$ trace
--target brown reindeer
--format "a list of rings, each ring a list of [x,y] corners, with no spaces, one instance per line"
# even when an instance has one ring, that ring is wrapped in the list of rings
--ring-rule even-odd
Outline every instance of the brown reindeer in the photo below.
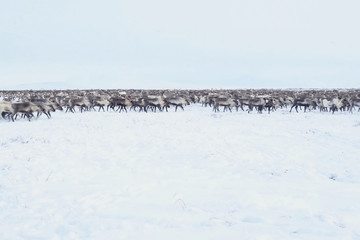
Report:
[[[11,120],[10,119],[13,121],[15,119],[11,118],[11,117],[14,112],[14,109],[13,109],[11,101],[0,101],[0,114],[3,119],[9,118],[7,119]]]
[[[213,98],[213,111],[216,111],[214,112],[220,111],[219,108],[220,106],[224,107],[223,109],[224,113],[227,108],[230,112],[232,112],[231,108],[237,106],[237,101],[235,99],[222,97],[216,97],[218,98]]]
[[[183,110],[184,110],[183,106],[185,105],[189,105],[190,104],[188,100],[186,98],[178,96],[177,97],[175,96],[176,97],[172,97],[166,98],[164,99],[166,107],[167,106],[171,106],[169,105],[175,106],[175,112],[176,112],[178,107],[179,107]]]
[[[38,117],[43,113],[49,118],[51,117],[51,113],[49,112],[55,112],[55,109],[53,105],[49,100],[45,99],[32,99],[31,102],[36,105],[42,108],[43,110],[40,112],[38,112],[37,117]]]
[[[123,110],[127,112],[127,107],[131,108],[132,104],[130,100],[127,96],[123,96],[125,97],[114,97],[110,98],[110,104],[107,106],[109,107],[115,111],[117,111],[121,112]],[[118,107],[116,110],[115,107]]]
[[[168,107],[168,106],[165,101],[163,97],[162,96],[150,95],[145,98],[145,102],[147,103],[147,110],[149,109],[156,112],[156,109],[160,110],[158,111],[163,111],[164,108],[166,108],[166,112]]]
[[[134,109],[135,112],[137,108],[139,108],[139,112],[141,112],[142,111],[147,112],[147,104],[144,98],[140,97],[142,98],[134,98],[131,100],[130,100],[132,105],[129,110]]]
[[[315,109],[317,105],[315,101],[314,101],[309,98],[297,98],[299,99],[295,99],[293,104],[291,108],[290,109],[290,113],[295,106],[296,113],[297,111],[298,113],[298,107],[304,107],[304,112],[306,112],[306,109],[312,110],[310,109]]]
[[[87,97],[81,97],[79,98],[70,98],[68,102],[66,112],[68,111],[75,112],[75,106],[78,106],[80,108],[80,112],[82,112],[86,110],[89,110],[92,105],[91,104],[91,103]]]
[[[13,112],[11,116],[12,119],[17,118],[18,114],[19,113],[20,113],[25,117],[27,117],[29,121],[34,117],[33,112],[41,112],[45,110],[39,105],[37,105],[31,102],[20,102],[18,103],[12,103]]]

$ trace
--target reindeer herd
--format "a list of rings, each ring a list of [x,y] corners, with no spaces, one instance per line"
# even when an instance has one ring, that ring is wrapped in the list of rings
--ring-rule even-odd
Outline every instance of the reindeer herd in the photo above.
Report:
[[[0,91],[0,110],[1,118],[13,121],[19,118],[27,118],[29,121],[44,114],[47,118],[51,118],[51,113],[57,111],[69,112],[73,113],[77,111],[114,111],[123,112],[132,111],[145,112],[168,111],[172,106],[176,112],[180,107],[183,111],[185,106],[196,103],[200,104],[204,107],[211,107],[214,112],[240,110],[250,112],[254,111],[258,113],[265,111],[269,113],[273,112],[280,108],[288,108],[291,113],[294,108],[297,113],[300,108],[303,112],[318,110],[321,112],[347,111],[351,113],[355,110],[360,112],[360,89],[322,90],[284,90],[262,89],[248,89],[246,90],[49,90],[35,91],[31,90],[23,91]]]

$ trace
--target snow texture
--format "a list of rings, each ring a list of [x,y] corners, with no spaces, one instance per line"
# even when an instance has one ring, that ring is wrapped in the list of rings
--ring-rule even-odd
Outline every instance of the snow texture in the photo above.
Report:
[[[247,239],[360,239],[360,113],[353,114],[338,112],[334,114],[316,112],[300,113],[289,113],[289,109],[281,109],[270,114],[238,112],[213,113],[210,108],[193,105],[176,112],[138,113],[97,112],[73,113],[56,112],[50,120],[43,116],[33,121],[19,120],[15,122],[0,121],[0,238],[4,240],[25,239]]]

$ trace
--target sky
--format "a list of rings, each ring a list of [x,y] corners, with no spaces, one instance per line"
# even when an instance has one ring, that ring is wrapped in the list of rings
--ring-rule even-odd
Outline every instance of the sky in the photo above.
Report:
[[[69,0],[56,1],[34,0],[20,0],[12,1],[0,0],[0,89],[58,89],[79,88],[86,89],[97,88],[114,89],[143,88],[147,89],[164,88],[202,89],[209,88],[360,88],[360,34],[358,25],[360,21],[360,0],[217,0],[183,0],[179,1],[159,0]]]

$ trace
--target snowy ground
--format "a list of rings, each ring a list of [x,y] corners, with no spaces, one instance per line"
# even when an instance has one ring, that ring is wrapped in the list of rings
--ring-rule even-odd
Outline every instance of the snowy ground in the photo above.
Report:
[[[31,122],[23,120],[14,123],[0,120],[0,239],[176,239],[360,239],[360,113],[294,113],[283,110],[270,114],[238,112],[213,113],[210,109],[195,105],[178,112],[146,113],[87,112],[74,114],[57,112],[50,121],[44,116]]]

